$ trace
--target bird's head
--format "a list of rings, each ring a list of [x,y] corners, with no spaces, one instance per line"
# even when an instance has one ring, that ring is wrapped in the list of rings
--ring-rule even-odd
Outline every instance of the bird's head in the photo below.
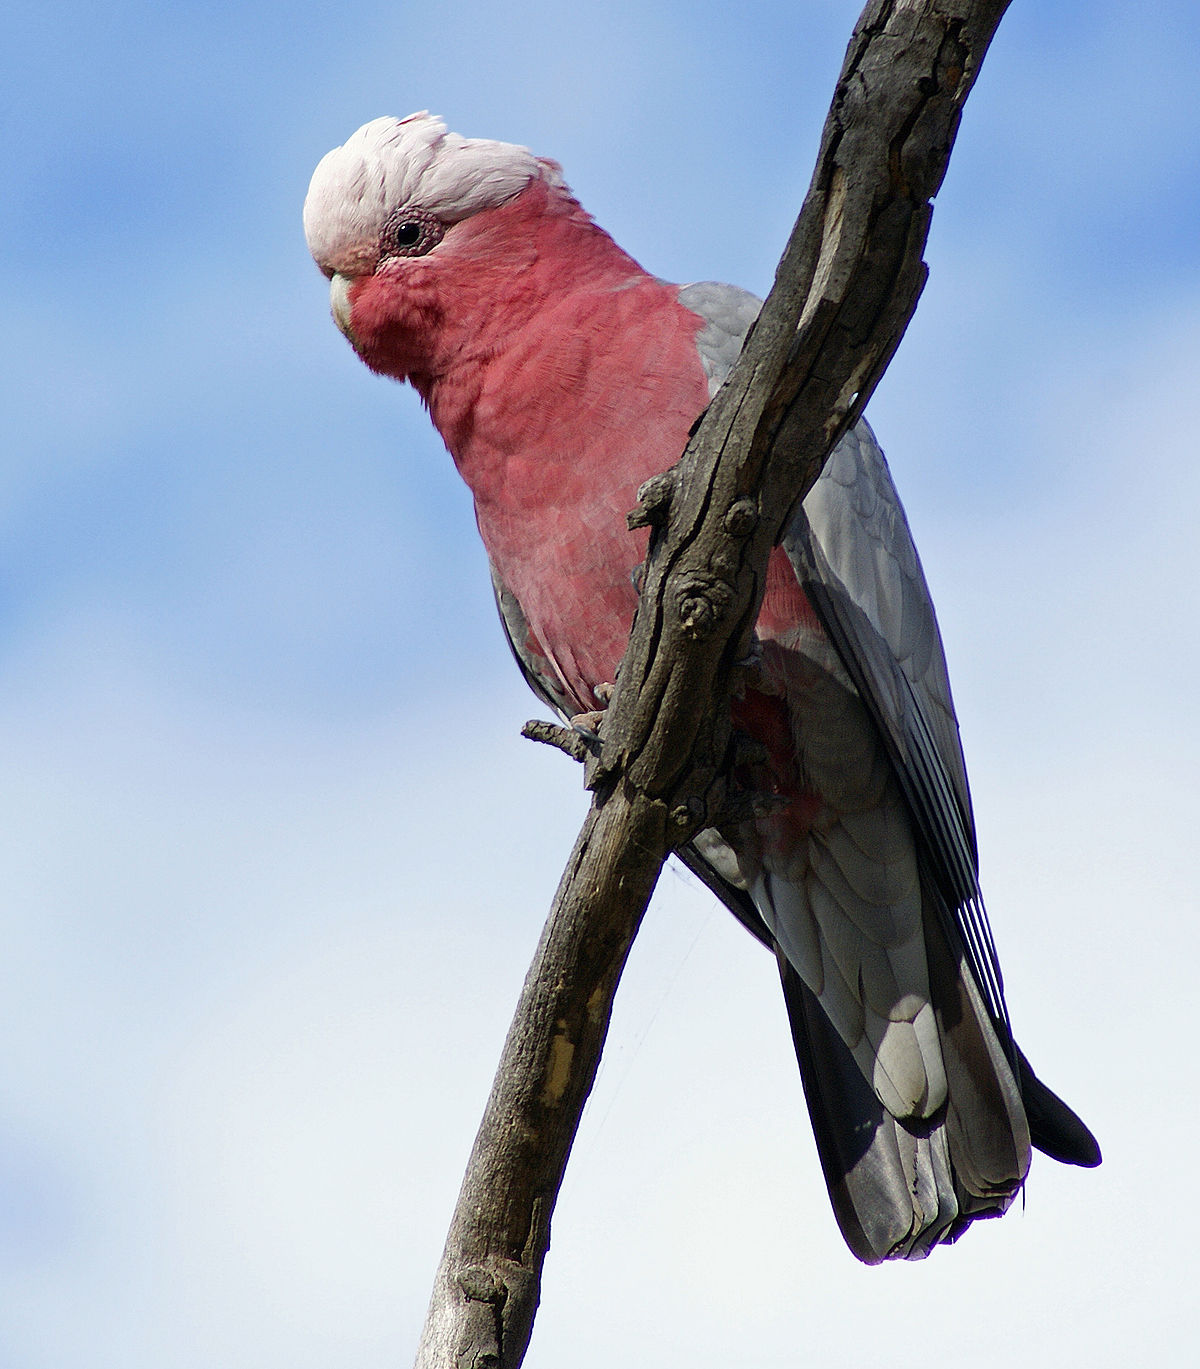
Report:
[[[480,249],[481,218],[518,198],[534,182],[551,192],[563,189],[559,167],[519,146],[497,141],[464,138],[448,131],[441,119],[422,111],[402,119],[383,117],[366,124],[321,160],[312,178],[302,214],[307,242],[315,261],[329,280],[334,320],[369,366],[402,378],[418,368],[414,340],[437,331],[445,291],[437,288],[440,274],[469,256],[475,269],[490,256]],[[505,250],[492,241],[490,259],[503,269]]]

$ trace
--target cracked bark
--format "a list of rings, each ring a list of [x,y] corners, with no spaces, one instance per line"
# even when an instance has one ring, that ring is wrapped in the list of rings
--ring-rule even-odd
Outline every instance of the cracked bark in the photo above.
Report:
[[[416,1360],[418,1369],[517,1369],[524,1356],[535,1315],[553,1207],[584,1102],[592,1086],[623,964],[667,853],[693,835],[727,801],[721,774],[730,741],[729,700],[750,660],[768,553],[841,434],[856,420],[912,317],[927,272],[922,260],[935,195],[945,173],[961,110],[1008,0],[872,0],[856,23],[825,126],[813,179],[762,312],[734,370],[698,424],[678,465],[644,487],[630,524],[654,528],[633,630],[597,746],[574,748],[553,727],[537,736],[583,759],[593,803],[570,857],[516,1010],[450,1228]]]

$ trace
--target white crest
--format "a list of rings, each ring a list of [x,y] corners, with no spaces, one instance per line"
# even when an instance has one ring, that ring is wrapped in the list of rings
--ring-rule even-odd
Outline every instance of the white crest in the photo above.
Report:
[[[450,224],[507,202],[537,176],[562,184],[556,165],[537,159],[527,148],[496,141],[464,138],[448,131],[442,119],[422,111],[402,119],[383,117],[366,124],[321,160],[314,173],[304,207],[304,230],[311,253],[323,268],[352,274],[374,269],[380,232],[387,217],[399,207],[419,208]]]

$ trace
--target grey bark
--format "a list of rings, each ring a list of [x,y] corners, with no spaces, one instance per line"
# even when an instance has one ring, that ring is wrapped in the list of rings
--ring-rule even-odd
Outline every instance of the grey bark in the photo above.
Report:
[[[654,525],[639,607],[614,694],[584,767],[593,802],[563,877],[516,1010],[450,1228],[416,1360],[418,1369],[517,1369],[525,1354],[535,1314],[553,1207],[584,1103],[595,1077],[621,970],[666,855],[711,820],[725,802],[723,771],[730,738],[729,699],[753,663],[753,629],[764,588],[766,560],[791,510],[810,488],[835,442],[860,413],[910,320],[927,273],[922,258],[934,197],[943,179],[963,105],[1008,0],[874,0],[861,14],[852,36],[825,126],[813,180],[761,314],[730,377],[714,399],[675,468],[644,487],[630,525]]]

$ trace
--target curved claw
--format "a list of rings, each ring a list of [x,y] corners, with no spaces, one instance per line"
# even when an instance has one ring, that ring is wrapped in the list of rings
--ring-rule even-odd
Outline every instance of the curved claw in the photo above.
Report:
[[[598,728],[604,716],[603,710],[598,710],[577,714],[571,717],[569,721],[572,729],[587,739],[593,741],[598,741]]]

